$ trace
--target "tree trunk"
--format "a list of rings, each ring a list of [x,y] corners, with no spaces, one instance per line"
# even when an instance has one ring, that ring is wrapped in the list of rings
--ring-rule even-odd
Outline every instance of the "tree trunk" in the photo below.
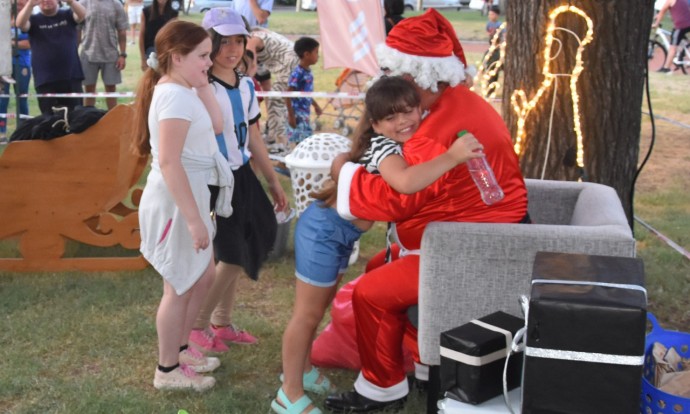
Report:
[[[632,224],[631,193],[638,160],[642,101],[646,64],[646,51],[653,14],[653,0],[614,0],[600,1],[572,0],[566,3],[556,0],[521,0],[508,2],[505,16],[508,24],[503,105],[503,115],[515,141],[518,117],[511,104],[511,96],[516,89],[523,89],[528,101],[534,96],[545,78],[543,74],[545,40],[550,11],[561,5],[575,6],[589,16],[593,23],[593,39],[582,51],[583,70],[577,81],[577,88],[584,155],[583,169],[576,164],[577,140],[574,128],[578,118],[573,112],[573,100],[570,87],[571,76],[557,77],[525,118],[525,138],[520,155],[522,171],[526,177],[562,180],[582,180],[606,184],[616,189]],[[560,45],[554,41],[551,51],[550,73],[571,74],[576,64],[577,40],[563,31],[556,31],[553,36],[563,42],[562,52],[554,59]],[[555,19],[555,26],[572,30],[580,39],[584,38],[588,27],[584,18],[572,12],[564,12]]]

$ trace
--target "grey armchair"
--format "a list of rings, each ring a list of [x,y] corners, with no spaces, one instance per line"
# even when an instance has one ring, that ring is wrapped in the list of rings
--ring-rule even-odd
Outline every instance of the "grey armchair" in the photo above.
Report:
[[[534,258],[537,251],[575,253],[631,257],[635,256],[635,242],[619,198],[613,188],[599,184],[527,179],[528,208],[533,224],[453,223],[429,223],[422,239],[420,266],[418,339],[421,362],[430,366],[429,410],[435,407],[438,391],[438,376],[440,333],[498,310],[521,316],[518,299],[521,294],[529,294],[529,286]]]

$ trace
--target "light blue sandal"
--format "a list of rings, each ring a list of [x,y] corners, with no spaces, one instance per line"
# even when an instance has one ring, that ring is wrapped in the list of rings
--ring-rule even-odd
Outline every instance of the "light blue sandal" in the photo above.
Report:
[[[311,372],[303,374],[303,386],[304,390],[316,393],[322,395],[330,392],[334,392],[335,390],[330,381],[326,376],[321,376],[323,380],[319,383],[317,383],[320,376],[320,373],[317,368],[313,366]],[[281,384],[284,380],[284,377],[282,373],[279,378],[280,378]]]
[[[283,391],[281,387],[278,391],[277,398],[272,401],[271,407],[274,412],[278,414],[301,414],[309,405],[313,404],[312,400],[306,395],[304,395],[296,401],[294,403],[289,400]],[[314,407],[306,414],[323,414],[319,408]],[[284,404],[282,405],[278,402],[278,398]]]

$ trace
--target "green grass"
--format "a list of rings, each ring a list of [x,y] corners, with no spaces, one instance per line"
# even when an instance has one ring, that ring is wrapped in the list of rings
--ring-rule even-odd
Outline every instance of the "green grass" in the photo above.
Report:
[[[318,14],[314,12],[287,13],[283,12],[272,13],[272,15],[269,20],[270,28],[280,33],[289,35],[308,34],[319,34]],[[486,36],[485,27],[487,19],[478,12],[465,10],[459,11],[447,9],[449,10],[439,10],[454,26],[460,38],[467,40],[485,40]],[[412,12],[406,11],[403,16],[408,17],[420,15],[422,12],[416,11]]]
[[[665,74],[651,73],[650,78],[651,85],[650,88],[650,95],[653,101],[653,108],[655,115],[667,115],[670,113],[676,113],[686,115],[685,119],[681,118],[677,120],[688,123],[687,115],[690,114],[690,99],[681,99],[690,95],[690,84],[688,75],[680,75],[679,72],[671,77]],[[645,102],[642,109],[647,110]]]
[[[233,346],[229,354],[221,356],[222,366],[214,375],[219,385],[201,397],[195,393],[161,393],[154,390],[151,384],[157,354],[154,316],[161,292],[161,278],[151,269],[137,272],[53,273],[6,274],[0,280],[0,311],[3,316],[2,345],[2,376],[0,380],[0,405],[6,413],[79,413],[83,412],[174,413],[183,407],[190,413],[267,413],[269,404],[279,386],[281,335],[289,317],[293,300],[294,272],[291,243],[284,257],[267,264],[258,283],[242,280],[235,315],[235,322],[251,331],[261,339],[257,346]],[[359,261],[346,275],[347,281],[357,276],[366,260],[381,246],[385,231],[381,224],[362,238],[363,249]],[[350,388],[356,373],[342,370],[325,370],[340,389]],[[405,413],[421,413],[425,395],[413,393]]]
[[[650,300],[649,307],[661,321],[676,321],[675,326],[686,331],[690,320],[690,308],[688,300],[690,296],[690,261],[668,246],[648,230],[638,223],[636,229],[639,256],[644,260]],[[636,215],[679,245],[690,251],[690,194],[687,190],[686,183],[677,181],[669,189],[657,192],[637,195]]]
[[[160,278],[152,269],[134,272],[3,273],[0,277],[0,313],[3,322],[0,334],[0,413],[175,413],[184,407],[190,414],[213,413],[266,413],[279,384],[281,336],[293,305],[294,267],[291,239],[283,257],[267,264],[258,283],[242,279],[235,311],[235,322],[260,337],[260,344],[251,347],[233,346],[229,354],[221,356],[222,366],[215,375],[219,385],[207,394],[156,392],[151,385],[157,350],[157,343],[154,320],[162,285]],[[638,255],[644,260],[651,308],[665,327],[687,330],[690,323],[690,263],[637,224]],[[636,193],[635,206],[636,214],[684,247],[690,250],[690,196],[687,191],[687,180],[665,182],[654,178],[654,172],[648,167],[642,178],[652,175]],[[690,106],[688,77],[664,76],[652,73],[651,80],[655,112],[687,123]],[[275,13],[271,19],[272,29],[288,34],[318,34],[316,13]],[[479,13],[444,11],[458,29],[462,39],[484,39],[483,27],[485,20]],[[360,258],[345,276],[348,281],[360,274],[366,261],[383,245],[385,227],[379,223],[363,237]],[[128,45],[128,64],[120,91],[133,91],[140,75],[138,50]],[[324,70],[318,64],[315,69],[316,91],[333,91],[341,69]],[[341,370],[325,370],[339,389],[349,389],[357,373]],[[425,395],[412,392],[405,413],[423,413]],[[653,156],[649,164],[678,169],[680,177],[689,160],[687,156],[675,165],[665,165],[664,157]],[[659,146],[672,135],[688,136],[674,126],[659,126]],[[14,242],[0,242],[0,257],[14,256],[18,253]],[[72,254],[96,255],[97,249],[71,244],[67,250]],[[641,140],[648,140],[648,125],[645,121]],[[32,115],[39,113],[34,99],[30,99]],[[289,179],[280,178],[286,190],[290,188]],[[199,22],[200,14],[183,18]],[[472,54],[468,59],[475,62],[480,55]],[[102,99],[96,105],[105,108]]]

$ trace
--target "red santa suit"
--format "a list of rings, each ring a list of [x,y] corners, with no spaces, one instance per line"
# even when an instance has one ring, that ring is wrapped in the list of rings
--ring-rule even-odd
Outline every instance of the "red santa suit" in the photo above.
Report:
[[[401,344],[405,341],[408,349],[417,350],[416,332],[407,319],[406,310],[418,301],[419,253],[423,231],[428,223],[435,221],[466,222],[495,222],[516,223],[524,219],[527,212],[527,193],[508,130],[500,116],[486,101],[459,82],[464,79],[464,55],[450,23],[433,9],[420,17],[405,19],[395,27],[387,39],[385,47],[395,50],[377,50],[380,66],[396,68],[398,72],[412,74],[420,87],[435,91],[438,81],[445,84],[414,136],[404,143],[403,156],[410,165],[425,162],[445,152],[460,131],[465,130],[474,135],[484,147],[484,152],[505,195],[503,200],[490,206],[484,203],[465,165],[459,165],[423,191],[410,195],[402,195],[391,189],[379,175],[370,174],[358,164],[346,163],[340,171],[338,183],[338,212],[346,219],[360,218],[370,220],[393,222],[402,251],[398,259],[369,271],[360,279],[354,291],[353,302],[357,332],[358,347],[362,362],[362,369],[354,388],[360,394],[375,401],[392,401],[404,397],[409,391],[405,376]],[[432,67],[438,57],[427,59],[429,52],[457,61],[462,78],[456,81],[457,71],[436,67],[435,81],[421,78],[429,77],[429,68],[423,69],[430,59]],[[432,32],[433,41],[423,41],[430,36],[426,32]],[[421,62],[406,62],[410,58]],[[403,63],[396,62],[402,55]]]

